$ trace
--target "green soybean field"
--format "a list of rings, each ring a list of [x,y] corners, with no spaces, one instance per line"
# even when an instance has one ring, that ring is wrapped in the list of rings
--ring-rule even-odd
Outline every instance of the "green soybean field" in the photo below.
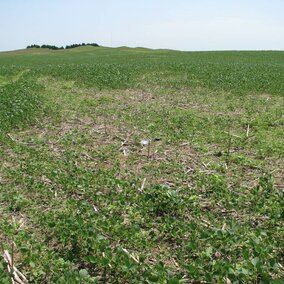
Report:
[[[224,283],[284,283],[284,51],[237,51],[187,52],[138,48],[113,48],[87,46],[64,50],[52,50],[36,48],[0,53],[0,283],[10,283],[14,272],[23,277],[23,283]],[[7,254],[11,256],[12,271],[7,269]]]

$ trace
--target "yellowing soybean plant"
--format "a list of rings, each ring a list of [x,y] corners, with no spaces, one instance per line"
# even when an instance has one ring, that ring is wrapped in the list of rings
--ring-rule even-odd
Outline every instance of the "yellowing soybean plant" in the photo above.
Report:
[[[280,283],[284,281],[283,254],[284,122],[284,52],[183,52],[160,50],[92,47],[88,46],[65,50],[53,51],[33,48],[0,54],[0,275],[1,283],[10,283],[11,277],[2,254],[8,252],[15,267],[32,283]]]

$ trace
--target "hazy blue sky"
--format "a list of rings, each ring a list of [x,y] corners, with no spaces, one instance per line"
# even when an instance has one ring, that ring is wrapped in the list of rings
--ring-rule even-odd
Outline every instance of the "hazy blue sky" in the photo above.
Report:
[[[48,44],[63,45],[84,42],[94,42],[107,46],[141,46],[153,48],[167,48],[185,50],[268,49],[284,50],[284,0],[0,0],[0,50],[7,50],[23,48],[30,44]]]

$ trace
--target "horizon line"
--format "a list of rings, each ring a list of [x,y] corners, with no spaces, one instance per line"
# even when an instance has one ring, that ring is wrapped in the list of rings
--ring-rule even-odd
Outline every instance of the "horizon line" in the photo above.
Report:
[[[156,51],[163,50],[181,52],[223,52],[227,51],[230,52],[253,51],[259,52],[264,51],[274,51],[283,52],[284,50],[284,49],[212,49],[204,50],[206,49],[186,50],[181,49],[161,48],[154,48],[142,46],[110,46],[98,45],[97,47],[89,45],[90,44],[86,44],[83,46],[74,47],[76,48],[83,48],[87,47],[102,48],[116,49],[120,48],[137,49],[141,48]],[[44,48],[40,46],[45,45],[50,45],[48,44],[43,44],[38,47],[34,47],[26,48],[28,47],[23,48],[7,50],[0,50],[0,53],[5,53],[36,49],[44,50],[44,49],[55,52],[71,50],[74,49],[75,48],[67,48],[65,47],[73,44],[68,44],[64,46],[63,47],[62,45],[63,49],[53,50],[48,48]]]

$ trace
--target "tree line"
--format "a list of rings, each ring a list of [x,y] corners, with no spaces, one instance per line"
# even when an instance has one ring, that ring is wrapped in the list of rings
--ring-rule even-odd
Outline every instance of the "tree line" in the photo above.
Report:
[[[41,45],[33,44],[26,47],[28,48],[45,48],[53,50],[71,49],[74,48],[84,46],[89,46],[98,47],[100,46],[96,43],[82,43],[80,44],[76,44],[66,45],[64,48],[63,46],[59,47],[58,46],[45,44]]]

